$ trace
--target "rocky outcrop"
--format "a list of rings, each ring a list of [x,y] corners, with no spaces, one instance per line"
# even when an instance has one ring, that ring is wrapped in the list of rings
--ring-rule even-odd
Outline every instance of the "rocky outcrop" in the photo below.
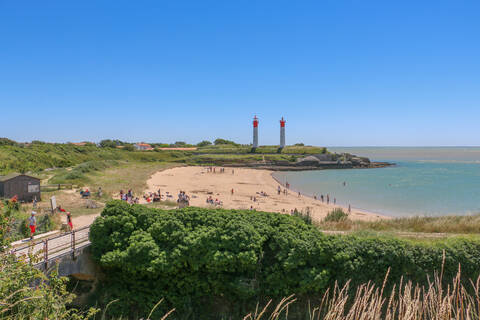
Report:
[[[364,157],[359,157],[354,155],[348,154],[322,154],[320,155],[311,155],[297,160],[294,165],[297,167],[311,167],[324,169],[331,168],[374,168],[383,167],[391,165],[390,163],[380,162],[371,162],[368,158]]]
[[[280,171],[300,171],[309,170],[332,169],[366,168],[380,168],[390,166],[395,164],[384,162],[371,162],[369,158],[357,156],[345,153],[346,154],[338,154],[326,153],[324,154],[310,155],[300,158],[293,162],[284,160],[282,161],[277,160],[256,162],[242,163],[223,164],[224,166],[233,167],[242,167]]]

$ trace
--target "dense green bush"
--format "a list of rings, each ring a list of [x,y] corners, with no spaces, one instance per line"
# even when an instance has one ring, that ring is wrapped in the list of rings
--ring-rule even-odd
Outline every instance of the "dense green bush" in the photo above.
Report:
[[[200,142],[195,146],[200,147],[205,147],[213,144],[210,141],[204,140]]]
[[[92,226],[90,233],[93,255],[100,263],[108,277],[104,285],[104,303],[118,298],[123,302],[114,309],[120,314],[130,312],[135,305],[140,313],[135,316],[143,316],[162,296],[167,300],[166,308],[175,307],[181,313],[209,311],[231,313],[233,308],[237,308],[239,314],[243,314],[260,297],[282,297],[293,292],[302,293],[315,292],[327,287],[328,272],[324,265],[328,259],[319,245],[322,235],[313,227],[296,218],[277,214],[192,208],[170,211],[151,209],[137,205],[131,206],[123,202],[110,202]]]
[[[302,300],[318,298],[328,286],[332,286],[337,280],[341,285],[349,280],[356,284],[372,280],[381,286],[387,270],[391,268],[387,289],[394,283],[398,283],[401,277],[423,284],[427,284],[427,277],[440,269],[445,251],[445,279],[452,279],[456,274],[458,263],[462,263],[462,274],[466,279],[478,277],[480,269],[480,241],[460,239],[431,243],[417,243],[405,240],[368,236],[326,236],[310,225],[298,218],[280,214],[233,210],[216,210],[193,208],[166,211],[115,201],[108,204],[91,229],[92,253],[107,275],[99,295],[104,304],[117,298],[122,302],[111,310],[121,315],[138,311],[134,316],[143,316],[160,298],[165,298],[167,302],[158,310],[159,314],[172,307],[177,308],[178,314],[185,315],[191,314],[240,315],[253,308],[256,302],[271,298],[278,298],[294,293]]]

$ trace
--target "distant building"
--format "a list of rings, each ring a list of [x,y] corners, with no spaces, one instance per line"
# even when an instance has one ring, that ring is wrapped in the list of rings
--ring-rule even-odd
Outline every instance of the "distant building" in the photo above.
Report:
[[[70,144],[77,146],[84,146],[88,144],[88,142],[80,142],[76,143],[72,142]]]
[[[147,150],[147,151],[149,150],[153,150],[153,149],[150,144],[142,143],[137,143],[135,144],[134,145],[135,149],[138,150],[144,150],[142,151]]]
[[[32,202],[35,198],[39,201],[41,200],[40,183],[40,179],[30,176],[23,174],[14,173],[4,176],[0,176],[0,198],[11,198],[17,196],[19,201]]]

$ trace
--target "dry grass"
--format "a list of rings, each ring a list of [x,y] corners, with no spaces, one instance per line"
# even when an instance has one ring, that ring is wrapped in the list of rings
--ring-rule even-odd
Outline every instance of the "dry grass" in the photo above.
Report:
[[[353,221],[349,219],[337,222],[331,222],[323,221],[317,224],[320,229],[325,230],[361,231],[413,232],[424,233],[436,233],[459,234],[478,234],[480,231],[480,214],[467,216],[424,217],[416,217],[404,218],[386,219],[375,221]]]
[[[357,287],[354,296],[348,295],[351,291],[349,283],[342,287],[336,286],[331,290],[327,290],[316,306],[309,305],[306,314],[302,319],[317,320],[448,320],[452,319],[465,320],[475,320],[480,319],[480,276],[475,282],[471,281],[466,288],[461,280],[460,266],[457,276],[447,285],[443,284],[442,274],[436,275],[427,287],[421,287],[412,283],[400,281],[393,289],[390,294],[385,294],[385,286],[388,277],[388,273],[381,288],[370,282]],[[265,320],[298,319],[298,314],[293,316],[289,314],[289,309],[297,300],[293,295],[283,299],[277,305],[273,305],[271,300],[262,308],[257,307],[255,311],[246,315],[242,320]],[[161,319],[166,319],[174,311],[172,310]]]
[[[480,276],[475,283],[471,281],[466,288],[461,281],[460,267],[458,273],[451,283],[445,286],[442,282],[441,274],[434,277],[427,287],[421,287],[410,282],[400,282],[388,296],[384,292],[387,275],[381,288],[369,282],[356,288],[356,293],[353,298],[349,296],[350,289],[348,283],[343,287],[336,286],[331,290],[326,292],[318,305],[309,308],[308,319],[313,320],[417,320],[463,319],[467,320],[480,319]],[[246,316],[243,320],[264,320],[289,319],[288,311],[290,305],[296,301],[292,296],[281,301],[273,311],[268,312],[270,303],[265,306],[261,311],[257,310],[253,313]]]

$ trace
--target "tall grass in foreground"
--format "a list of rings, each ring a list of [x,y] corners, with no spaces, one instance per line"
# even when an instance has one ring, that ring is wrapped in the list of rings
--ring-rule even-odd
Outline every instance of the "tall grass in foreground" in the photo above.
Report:
[[[406,282],[400,281],[388,296],[384,291],[388,276],[388,272],[382,287],[377,286],[370,282],[357,286],[354,297],[349,295],[350,289],[349,283],[342,287],[336,286],[331,290],[327,290],[318,305],[309,305],[305,311],[306,317],[289,313],[290,309],[297,300],[293,295],[283,299],[276,305],[272,305],[272,301],[268,302],[263,308],[257,307],[255,311],[245,316],[242,320],[269,320],[292,319],[327,320],[447,320],[451,319],[466,320],[480,319],[480,276],[475,282],[471,281],[468,286],[464,286],[461,281],[460,267],[457,275],[448,286],[443,284],[441,275],[435,275],[426,287],[415,285],[411,281]],[[169,318],[173,319],[178,317],[172,309],[160,319]]]
[[[467,320],[480,319],[480,277],[474,282],[469,283],[470,288],[464,286],[461,282],[460,267],[458,273],[450,285],[443,285],[441,275],[436,275],[427,287],[421,287],[410,282],[404,283],[402,279],[398,285],[394,287],[390,295],[385,295],[384,291],[388,273],[381,288],[370,282],[358,286],[352,301],[349,295],[350,290],[349,283],[342,287],[336,286],[325,293],[319,305],[309,307],[307,320],[355,320],[359,319],[366,320],[407,320],[462,319]],[[289,315],[289,307],[297,300],[292,296],[284,299],[275,307],[273,311],[269,311],[270,303],[261,310],[257,309],[254,313],[245,316],[243,320],[256,320],[267,319],[271,320],[282,319],[292,319]]]

